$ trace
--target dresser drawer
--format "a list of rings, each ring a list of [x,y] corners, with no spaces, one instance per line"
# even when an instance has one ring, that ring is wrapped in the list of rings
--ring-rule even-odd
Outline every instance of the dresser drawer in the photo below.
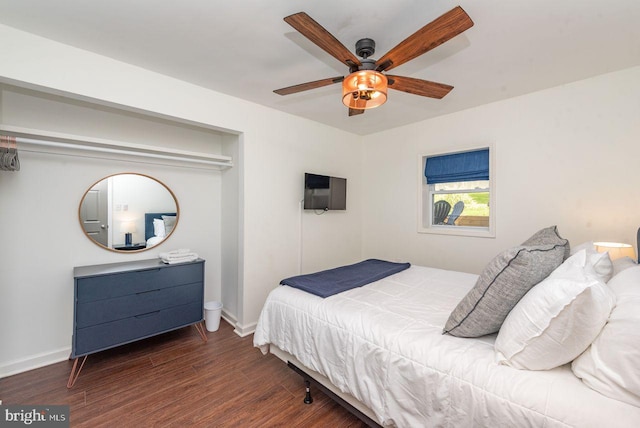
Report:
[[[204,263],[193,263],[177,266],[161,267],[143,270],[90,277],[76,278],[76,298],[78,303],[94,301],[118,297],[180,285],[203,281]]]
[[[81,328],[113,321],[172,307],[189,303],[196,303],[203,304],[203,282],[197,282],[192,284],[151,290],[130,295],[101,300],[78,303],[76,309],[76,328]]]
[[[74,337],[74,349],[72,358],[95,352],[182,327],[201,321],[203,317],[202,302],[195,302],[184,305],[177,306],[106,323],[84,328],[78,328]]]

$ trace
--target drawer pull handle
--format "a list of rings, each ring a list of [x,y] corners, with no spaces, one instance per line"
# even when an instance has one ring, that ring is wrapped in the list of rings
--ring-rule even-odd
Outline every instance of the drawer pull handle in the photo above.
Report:
[[[154,290],[150,290],[139,292],[137,292],[136,295],[140,295],[144,294],[149,293],[160,291],[160,289],[152,289]]]
[[[152,316],[157,314],[161,311],[160,310],[156,310],[158,311],[155,311],[143,314],[137,315],[136,314],[135,318],[140,319]]]

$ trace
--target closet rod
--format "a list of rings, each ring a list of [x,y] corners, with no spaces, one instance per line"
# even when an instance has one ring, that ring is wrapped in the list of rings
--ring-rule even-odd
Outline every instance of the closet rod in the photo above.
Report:
[[[16,142],[20,144],[27,144],[50,147],[67,148],[106,153],[138,156],[169,160],[183,161],[188,162],[219,166],[228,167],[232,166],[232,162],[223,162],[201,159],[187,157],[166,155],[161,154],[140,152],[128,150],[116,149],[105,147],[94,146],[75,144],[57,142],[33,139],[21,137],[16,137]]]

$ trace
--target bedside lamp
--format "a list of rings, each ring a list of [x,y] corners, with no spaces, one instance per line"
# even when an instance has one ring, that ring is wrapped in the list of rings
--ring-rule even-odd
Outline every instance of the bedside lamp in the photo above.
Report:
[[[132,245],[132,233],[136,231],[136,227],[134,222],[130,221],[124,221],[126,222],[122,222],[120,227],[121,231],[125,233],[125,245]]]
[[[635,261],[636,261],[636,257],[635,252],[633,246],[629,244],[608,242],[594,242],[595,249],[599,252],[608,252],[611,260],[620,259],[618,258],[628,257]]]

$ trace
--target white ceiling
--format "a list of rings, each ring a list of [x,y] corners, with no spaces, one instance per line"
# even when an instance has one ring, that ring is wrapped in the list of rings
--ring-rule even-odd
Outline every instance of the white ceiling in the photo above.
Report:
[[[0,23],[196,84],[207,88],[363,135],[640,64],[640,2],[636,0],[393,0],[309,0],[304,2],[291,0],[119,0],[99,1],[77,0],[0,0]],[[272,90],[300,83],[348,74],[345,66],[310,42],[282,20],[285,16],[304,10],[353,52],[357,39],[368,37],[376,41],[376,59],[424,25],[457,5],[462,6],[476,24],[471,29],[429,52],[393,70],[394,74],[451,84],[455,89],[441,101],[390,90],[387,103],[362,115],[350,117],[341,102],[341,86],[337,84],[288,96],[275,95]]]

